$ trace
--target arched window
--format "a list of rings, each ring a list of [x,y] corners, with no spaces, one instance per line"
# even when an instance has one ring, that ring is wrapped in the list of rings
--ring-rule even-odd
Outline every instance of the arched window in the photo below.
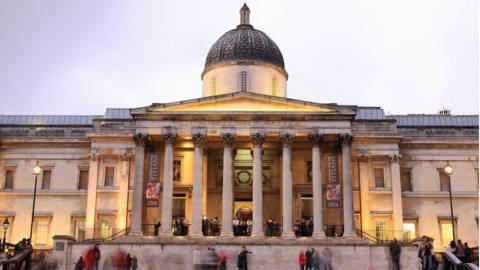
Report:
[[[241,92],[247,92],[247,73],[246,71],[242,71],[240,74],[240,88]]]
[[[217,91],[217,81],[215,76],[214,75],[211,79],[211,95],[216,95]]]
[[[276,96],[277,94],[277,79],[276,77],[272,77],[271,82],[271,94],[272,96]]]

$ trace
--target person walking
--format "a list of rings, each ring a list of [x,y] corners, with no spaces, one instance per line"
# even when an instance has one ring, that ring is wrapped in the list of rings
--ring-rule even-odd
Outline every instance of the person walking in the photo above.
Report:
[[[395,237],[394,240],[390,243],[389,248],[391,258],[392,262],[392,269],[395,270],[400,270],[400,259],[401,247],[399,243]]]
[[[305,268],[306,258],[305,254],[303,250],[301,250],[299,254],[298,260],[299,264],[299,268],[300,270],[304,270]]]
[[[83,256],[81,256],[75,265],[75,270],[83,270],[85,267],[85,263],[83,259]]]
[[[94,266],[93,270],[99,270],[99,262],[101,258],[101,253],[99,249],[97,244],[95,244],[93,250],[92,248],[92,252],[93,258]]]
[[[154,236],[158,236],[160,224],[159,220],[156,217],[153,222],[154,234]]]
[[[320,257],[319,252],[316,250],[312,249],[313,251],[313,269],[316,270],[320,270],[320,266],[322,261]]]
[[[131,270],[136,270],[138,266],[137,258],[134,254],[133,257],[131,259]]]
[[[313,252],[311,248],[309,249],[307,249],[306,253],[305,251],[306,261],[305,266],[305,270],[312,270],[313,260]]]
[[[465,259],[465,263],[469,263],[472,262],[473,252],[472,248],[469,247],[467,242],[465,242],[464,245]]]
[[[238,256],[237,260],[237,264],[238,270],[248,270],[248,264],[247,255],[252,253],[252,252],[247,250],[245,246],[242,246],[242,249]]]
[[[433,261],[432,257],[433,253],[433,247],[431,243],[430,244],[430,240],[428,237],[424,236],[423,239],[422,248],[420,252],[421,253],[422,263],[422,270],[432,270],[433,268]]]
[[[132,258],[130,254],[127,254],[126,259],[125,266],[125,270],[130,270],[131,268],[131,266]]]

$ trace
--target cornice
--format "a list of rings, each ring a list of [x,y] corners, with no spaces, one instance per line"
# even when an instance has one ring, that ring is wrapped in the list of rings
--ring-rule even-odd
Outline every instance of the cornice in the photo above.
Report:
[[[393,137],[373,137],[367,136],[369,137],[364,137],[356,135],[354,135],[353,138],[353,143],[358,144],[399,144],[402,138],[397,136]]]
[[[237,120],[242,121],[285,121],[289,120],[298,121],[314,121],[318,120],[333,121],[349,121],[353,120],[354,116],[353,114],[349,114],[341,115],[343,114],[313,113],[280,113],[276,112],[248,113],[243,112],[239,113],[235,112],[215,112],[209,113],[191,112],[174,113],[160,113],[138,114],[133,116],[136,121],[212,121],[233,121]]]

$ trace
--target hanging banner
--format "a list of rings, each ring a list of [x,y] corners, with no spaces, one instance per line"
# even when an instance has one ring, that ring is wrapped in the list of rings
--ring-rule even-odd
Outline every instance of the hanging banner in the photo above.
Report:
[[[328,179],[326,199],[327,199],[327,208],[339,208],[340,206],[340,198],[341,186],[338,182],[338,171],[337,156],[335,155],[329,155],[328,158]]]
[[[160,154],[150,154],[150,163],[149,174],[147,182],[146,193],[145,191],[146,197],[146,207],[159,207],[160,187],[160,182],[159,178],[160,170]]]

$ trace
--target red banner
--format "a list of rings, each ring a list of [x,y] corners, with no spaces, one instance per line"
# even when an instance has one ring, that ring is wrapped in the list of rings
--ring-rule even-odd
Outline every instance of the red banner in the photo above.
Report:
[[[147,182],[146,193],[145,191],[146,197],[146,207],[159,207],[160,187],[160,182],[159,178],[160,170],[160,154],[150,154],[150,160],[149,177]]]

